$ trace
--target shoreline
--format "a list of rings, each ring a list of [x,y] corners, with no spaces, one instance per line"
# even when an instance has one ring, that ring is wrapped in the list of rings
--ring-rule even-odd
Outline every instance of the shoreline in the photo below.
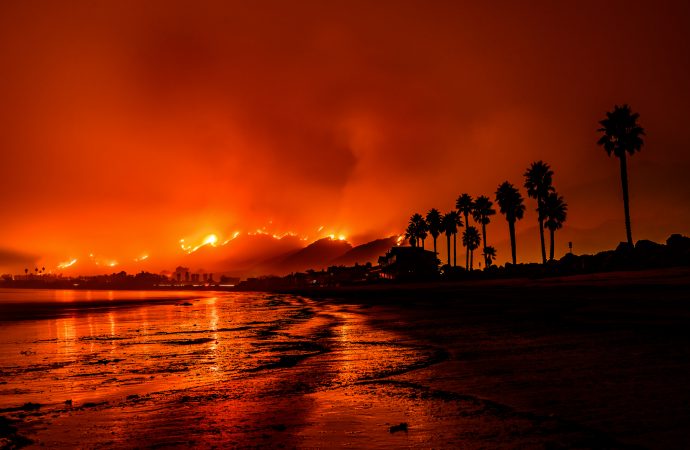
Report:
[[[413,289],[363,290],[344,289],[305,295],[327,302],[362,305],[372,326],[395,332],[418,343],[443,348],[450,355],[446,360],[395,379],[422,385],[431,390],[480,398],[540,417],[553,417],[611,438],[623,447],[689,448],[690,440],[687,430],[690,425],[690,391],[684,388],[690,372],[690,271],[686,269],[610,273],[550,280],[524,280],[510,283],[458,284],[444,287],[420,285]]]
[[[407,441],[408,433],[394,435],[387,430],[399,423],[410,424],[409,439],[426,439],[427,447],[448,442],[478,442],[489,447],[499,435],[508,443],[550,443],[555,448],[689,447],[690,392],[683,388],[690,377],[690,307],[690,270],[664,270],[625,272],[548,279],[491,280],[407,285],[384,285],[284,293],[294,301],[286,303],[276,291],[256,296],[263,315],[283,311],[288,315],[277,321],[260,321],[248,315],[242,324],[220,304],[192,302],[191,308],[153,307],[160,304],[190,303],[182,297],[115,301],[120,314],[127,307],[152,306],[150,316],[163,319],[159,310],[179,319],[163,321],[168,328],[147,327],[146,346],[155,339],[164,358],[155,358],[140,344],[140,326],[121,319],[115,336],[103,310],[74,309],[74,303],[61,303],[86,326],[92,326],[84,317],[94,310],[102,325],[88,342],[98,353],[87,360],[71,362],[90,375],[99,374],[94,365],[106,367],[103,378],[137,361],[130,352],[142,350],[143,365],[173,362],[172,372],[160,371],[161,381],[175,375],[182,366],[206,357],[225,364],[235,360],[258,367],[269,379],[287,379],[267,390],[277,395],[264,400],[269,419],[238,435],[250,440],[258,433],[269,436],[268,442],[305,446],[340,442],[342,430],[366,429],[361,439],[375,438],[381,448]],[[228,386],[187,387],[161,394],[141,383],[142,393],[130,398],[129,391],[117,391],[116,400],[75,397],[77,408],[60,406],[63,424],[73,424],[71,416],[106,420],[100,412],[122,407],[135,409],[171,405],[181,415],[220,418],[238,400],[227,394]],[[271,350],[260,359],[215,357],[215,345],[236,349],[236,333],[245,333],[248,356],[261,349]],[[374,370],[355,369],[353,378],[329,379],[342,369],[366,360],[378,351],[383,353],[371,359]],[[376,420],[347,412],[376,405]],[[218,438],[192,427],[178,432],[193,433],[201,440]],[[32,341],[31,350],[38,345],[69,345],[70,341]],[[16,424],[33,439],[35,430],[25,423]],[[246,402],[248,413],[256,407],[254,397]],[[294,404],[302,405],[302,415],[294,414]],[[166,442],[167,437],[154,436],[152,442]],[[197,346],[209,346],[209,350],[197,354]],[[114,305],[111,300],[96,302],[107,307]],[[139,377],[139,367],[127,376]],[[35,357],[29,351],[19,359]],[[214,315],[221,320],[212,325]]]
[[[376,284],[349,286],[265,290],[256,292],[280,293],[304,296],[317,299],[346,300],[361,299],[369,301],[377,299],[385,303],[397,299],[401,300],[412,299],[420,295],[433,296],[437,299],[451,299],[459,295],[480,294],[503,294],[509,289],[520,295],[532,291],[556,291],[564,289],[579,291],[591,291],[595,293],[627,292],[634,294],[644,291],[677,291],[686,288],[690,299],[690,268],[685,267],[672,268],[609,272],[541,278],[526,278],[492,279],[389,284]]]

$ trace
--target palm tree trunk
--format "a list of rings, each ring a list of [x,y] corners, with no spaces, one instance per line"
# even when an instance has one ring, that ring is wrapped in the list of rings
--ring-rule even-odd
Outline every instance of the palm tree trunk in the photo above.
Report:
[[[422,245],[422,250],[426,249],[425,248],[425,239],[423,238],[421,239]]]
[[[433,237],[433,242],[434,254],[437,255],[437,237]]]
[[[538,213],[539,227],[540,235],[541,249],[543,264],[546,264],[546,252],[545,248],[544,229],[542,213],[543,208],[541,199],[538,199]]]
[[[554,259],[554,248],[555,244],[554,243],[555,233],[555,229],[551,228],[550,229],[550,261],[553,261]]]
[[[485,267],[488,267],[487,261],[486,250],[487,245],[486,244],[486,224],[484,223],[482,223],[482,231],[483,247],[485,263]]]
[[[516,252],[515,231],[515,225],[514,221],[510,221],[509,224],[509,230],[510,234],[511,246],[512,260],[514,265],[516,265]]]
[[[466,250],[466,270],[469,270],[469,247],[467,247]],[[468,213],[466,213],[464,214],[465,222],[465,228],[467,229],[468,225],[469,227],[468,220]]]
[[[625,152],[623,152],[619,159],[620,159],[621,177],[623,196],[625,219],[626,232],[628,244],[633,247],[633,242],[631,230],[629,203],[628,180],[626,158]]]
[[[448,266],[450,266],[450,236],[451,235],[447,234],[447,256]]]
[[[470,251],[470,260],[469,270],[472,271],[473,271],[473,254],[474,250]]]
[[[454,238],[453,247],[453,267],[457,267],[457,232],[455,233],[453,233]]]

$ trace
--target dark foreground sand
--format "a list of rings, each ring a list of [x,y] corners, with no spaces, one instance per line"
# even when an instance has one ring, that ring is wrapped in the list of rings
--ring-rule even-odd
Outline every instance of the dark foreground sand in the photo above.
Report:
[[[523,280],[468,282],[451,285],[420,285],[345,289],[310,294],[352,300],[372,305],[370,316],[373,325],[412,337],[419,342],[443,348],[448,352],[448,360],[401,376],[395,379],[448,398],[461,395],[487,400],[507,408],[505,415],[525,414],[539,421],[557,418],[560,431],[575,430],[584,438],[567,441],[583,447],[638,446],[653,448],[690,448],[690,270],[684,268],[623,273],[613,273],[539,280]]]
[[[39,309],[41,320],[26,320],[21,315],[0,324],[0,446],[29,445],[51,448],[212,447],[319,448],[690,448],[690,269],[609,274],[542,280],[510,280],[431,285],[381,286],[281,294],[255,293],[204,293],[205,297],[113,303]]]

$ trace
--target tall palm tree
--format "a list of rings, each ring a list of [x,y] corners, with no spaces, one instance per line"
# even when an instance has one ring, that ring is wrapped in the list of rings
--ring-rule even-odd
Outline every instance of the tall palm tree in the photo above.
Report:
[[[423,250],[425,246],[425,240],[428,235],[428,226],[424,217],[420,214],[415,214],[413,217],[416,226],[416,230],[417,236],[421,241],[421,246]]]
[[[564,200],[563,197],[552,191],[546,198],[544,202],[544,208],[545,226],[550,230],[550,260],[554,260],[554,242],[555,230],[562,228],[567,216],[567,204]]]
[[[456,230],[453,234],[454,239],[453,244],[453,266],[457,268],[457,236],[458,232],[456,228]],[[456,222],[457,227],[462,227],[464,224],[462,219],[460,215],[457,211],[451,211],[453,218]]]
[[[405,239],[409,241],[410,245],[413,247],[417,247],[417,237],[415,227],[413,223],[409,223],[407,228],[405,232]]]
[[[416,213],[411,216],[409,224],[412,228],[413,233],[417,242],[416,246],[419,246],[420,239],[422,244],[422,249],[424,249],[424,241],[427,236],[427,225],[425,219],[420,213]]]
[[[524,185],[527,190],[528,197],[533,198],[537,201],[537,207],[541,246],[542,259],[544,264],[546,263],[546,255],[544,237],[544,229],[543,202],[547,195],[554,190],[552,183],[553,172],[548,164],[542,161],[538,161],[532,163],[525,173],[525,183]]]
[[[516,249],[515,222],[523,218],[525,209],[523,198],[517,188],[507,181],[498,186],[496,193],[496,200],[499,206],[501,213],[505,216],[508,223],[511,243],[511,251],[513,264],[516,264]]]
[[[485,247],[484,248],[483,255],[485,259],[487,268],[491,266],[496,258],[496,249],[492,246],[487,246]]]
[[[619,158],[620,166],[627,240],[629,245],[633,246],[630,218],[627,168],[626,159],[628,153],[632,156],[635,152],[641,151],[644,142],[642,138],[645,134],[644,130],[638,123],[639,113],[633,113],[628,104],[621,106],[615,105],[613,111],[606,113],[606,118],[598,123],[602,126],[597,130],[603,134],[596,144],[603,146],[609,156],[614,155]]]
[[[451,221],[455,223],[453,234],[453,266],[456,267],[457,265],[457,239],[458,227],[462,227],[463,223],[461,218],[457,211],[453,210],[444,215],[449,217],[445,220]]]
[[[479,246],[481,242],[481,238],[477,229],[473,226],[466,226],[463,235],[463,245],[466,246],[470,254],[469,267],[469,271],[473,270],[473,253]]]
[[[473,212],[472,212],[474,220],[482,226],[482,238],[485,251],[487,246],[486,231],[486,225],[490,223],[490,216],[495,215],[496,211],[492,208],[493,204],[489,198],[485,196],[480,196],[475,200]]]
[[[450,240],[451,235],[455,236],[457,232],[457,214],[454,210],[448,213],[443,215],[441,221],[441,228],[446,236],[447,240],[447,262],[449,267],[451,263],[450,257],[451,253],[451,249]]]
[[[437,239],[442,230],[441,227],[441,215],[439,211],[433,208],[427,213],[426,220],[428,230],[431,235],[433,239],[433,243],[434,253],[437,254]]]
[[[458,198],[456,201],[456,207],[460,214],[464,215],[464,220],[465,226],[469,226],[469,216],[472,212],[474,208],[474,204],[473,199],[469,194],[463,193]],[[469,270],[469,249],[466,249],[466,270]]]

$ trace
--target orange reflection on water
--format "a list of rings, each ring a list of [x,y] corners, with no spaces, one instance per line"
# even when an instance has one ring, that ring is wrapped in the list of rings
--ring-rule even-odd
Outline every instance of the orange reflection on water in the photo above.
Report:
[[[400,346],[396,335],[370,327],[364,315],[347,307],[331,306],[296,297],[259,294],[200,293],[197,298],[161,304],[104,307],[100,301],[121,302],[120,292],[67,292],[54,295],[62,302],[73,302],[75,306],[57,310],[58,318],[10,323],[0,329],[0,367],[9,382],[0,389],[0,408],[10,408],[30,402],[43,405],[37,415],[51,418],[35,438],[49,447],[64,446],[76,440],[86,447],[114,440],[124,446],[129,438],[150,446],[182,441],[223,443],[232,446],[252,444],[281,423],[298,428],[349,400],[344,389],[359,381],[387,375],[389,371],[400,370],[424,356],[424,349]],[[309,437],[298,433],[276,434],[271,444],[293,447]],[[326,422],[337,428],[343,424],[338,420],[355,423],[353,417],[342,415]],[[140,294],[127,292],[124,296],[135,300]],[[78,435],[65,435],[63,430],[77,430]],[[362,412],[361,405],[354,405],[353,413]]]

